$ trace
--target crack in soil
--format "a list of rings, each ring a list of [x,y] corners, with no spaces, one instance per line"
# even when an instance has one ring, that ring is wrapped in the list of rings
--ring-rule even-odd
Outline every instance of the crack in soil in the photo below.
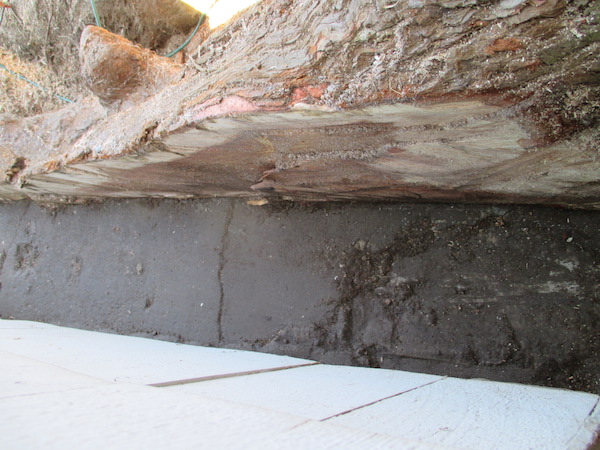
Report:
[[[220,244],[219,259],[219,264],[217,276],[219,285],[219,290],[220,296],[219,300],[218,321],[218,341],[219,343],[223,342],[223,331],[222,322],[224,311],[224,305],[225,297],[224,292],[223,273],[224,267],[227,262],[225,255],[228,246],[230,227],[233,217],[235,205],[235,201],[230,201],[230,204],[228,208],[223,233]]]

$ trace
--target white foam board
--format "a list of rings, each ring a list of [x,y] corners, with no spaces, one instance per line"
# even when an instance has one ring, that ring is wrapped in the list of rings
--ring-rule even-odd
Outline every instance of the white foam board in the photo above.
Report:
[[[74,372],[60,367],[26,358],[0,350],[0,399],[4,398],[43,393],[56,392],[106,384],[106,381]]]
[[[243,351],[213,348],[173,343],[142,338],[87,331],[31,322],[4,320],[0,319],[0,350],[6,351],[25,357],[57,365],[73,371],[110,381],[127,382],[148,384],[199,377],[215,376],[243,372],[306,364],[312,362],[296,358]]]
[[[146,386],[118,384],[101,386],[66,392],[0,399],[0,433],[3,449],[21,449],[32,448],[55,449],[75,448],[80,449],[138,449],[159,448],[170,449],[249,449],[312,448],[346,448],[351,449],[384,448],[428,449],[433,446],[408,441],[394,437],[382,436],[311,421],[304,418],[213,399],[203,398]]]
[[[565,449],[576,440],[591,443],[592,435],[584,426],[598,400],[598,396],[585,393],[523,385],[476,380],[466,380],[449,378],[402,395],[328,420],[328,422],[353,428],[412,439],[416,438],[432,444],[469,449]],[[586,448],[585,444],[576,448]]]
[[[431,375],[389,370],[327,365],[317,365],[274,372],[174,386],[163,389],[207,396],[263,407],[318,420],[394,395],[402,393],[441,379],[443,377]]]

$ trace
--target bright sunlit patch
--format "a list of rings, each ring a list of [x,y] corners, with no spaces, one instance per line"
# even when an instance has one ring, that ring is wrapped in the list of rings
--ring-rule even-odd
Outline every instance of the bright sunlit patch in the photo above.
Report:
[[[182,0],[199,11],[204,12],[209,18],[209,22],[212,29],[222,24],[226,23],[232,17],[240,11],[262,0]]]

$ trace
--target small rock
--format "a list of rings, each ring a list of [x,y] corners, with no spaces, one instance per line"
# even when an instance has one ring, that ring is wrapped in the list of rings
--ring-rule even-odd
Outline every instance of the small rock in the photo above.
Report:
[[[269,203],[268,200],[263,198],[263,199],[252,200],[248,200],[246,203],[249,205],[254,206],[263,206]]]
[[[128,99],[138,102],[154,94],[182,76],[184,67],[175,63],[168,58],[162,57],[151,51],[135,45],[130,41],[122,37],[95,26],[88,26],[82,33],[80,44],[80,58],[82,75],[89,88],[101,101],[105,105]]]

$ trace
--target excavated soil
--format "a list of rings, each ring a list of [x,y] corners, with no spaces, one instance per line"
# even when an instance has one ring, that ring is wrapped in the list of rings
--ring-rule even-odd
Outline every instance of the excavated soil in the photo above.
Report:
[[[24,202],[0,205],[0,318],[39,320],[69,326],[197,344],[256,350],[316,359],[323,362],[387,368],[544,385],[600,393],[600,250],[598,213],[534,207],[385,204],[279,203],[256,208],[241,201],[220,199],[212,201],[130,200],[46,208]]]

